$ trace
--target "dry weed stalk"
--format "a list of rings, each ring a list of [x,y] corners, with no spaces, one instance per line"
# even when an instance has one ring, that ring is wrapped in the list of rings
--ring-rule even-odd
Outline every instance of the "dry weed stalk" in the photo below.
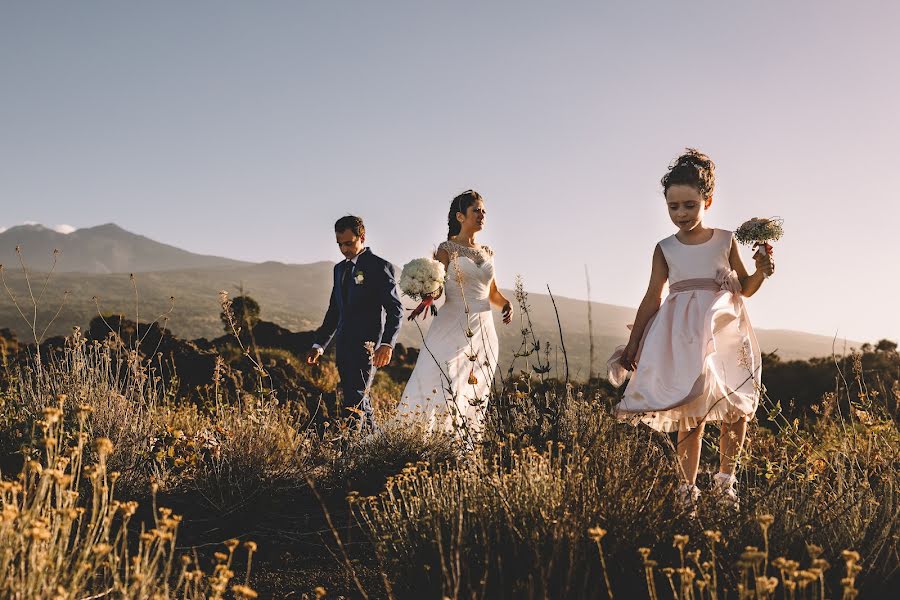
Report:
[[[634,574],[643,568],[646,594],[652,597],[696,598],[753,597],[823,598],[839,583],[822,555],[837,556],[845,548],[865,548],[868,568],[862,569],[857,553],[844,554],[848,573],[840,583],[848,599],[858,593],[860,577],[890,577],[898,553],[898,476],[894,466],[900,458],[900,437],[891,418],[872,404],[858,405],[868,418],[845,424],[826,419],[804,429],[773,414],[774,433],[754,426],[743,461],[740,511],[721,502],[714,492],[702,495],[695,520],[673,509],[671,498],[677,482],[674,447],[667,436],[614,422],[587,392],[571,394],[558,420],[564,450],[554,443],[540,454],[531,447],[539,440],[520,436],[491,437],[460,466],[410,464],[376,496],[349,495],[353,511],[372,543],[382,574],[400,597],[409,589],[429,589],[449,597],[540,597],[547,589],[579,594],[579,581],[594,581],[619,596],[634,594]],[[522,410],[510,425],[532,432],[539,415]],[[589,566],[584,533],[587,524],[598,524],[590,529],[595,568]],[[810,548],[808,561],[785,559],[798,544]],[[659,539],[676,539],[674,562]],[[627,558],[636,545],[644,545],[638,564]],[[688,546],[691,539],[701,541],[696,549]],[[660,559],[650,559],[651,548]]]
[[[115,500],[115,489],[120,473],[108,470],[108,461],[115,448],[108,438],[97,438],[89,449],[86,422],[92,411],[86,404],[76,407],[78,426],[76,431],[68,431],[64,417],[71,400],[61,394],[54,404],[43,408],[41,419],[35,423],[41,433],[37,450],[40,458],[28,460],[16,480],[1,482],[2,514],[0,521],[0,595],[11,598],[48,598],[61,599],[91,597],[166,598],[176,595],[188,598],[223,598],[233,574],[230,569],[234,545],[226,544],[229,551],[208,576],[198,569],[189,570],[190,558],[176,564],[175,543],[181,518],[167,508],[154,506],[152,528],[142,525],[135,541],[129,525],[139,506],[136,502]],[[83,458],[92,450],[96,463],[86,465]],[[254,597],[255,592],[245,585],[240,591],[247,597]]]

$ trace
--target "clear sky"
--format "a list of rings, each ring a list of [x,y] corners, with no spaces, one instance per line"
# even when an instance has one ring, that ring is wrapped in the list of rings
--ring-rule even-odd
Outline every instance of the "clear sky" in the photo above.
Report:
[[[107,222],[194,251],[257,261],[307,262],[339,259],[331,228],[336,217],[355,212],[366,218],[372,249],[398,264],[429,252],[446,236],[446,216],[452,196],[472,186],[486,196],[489,223],[480,240],[496,248],[499,284],[510,287],[519,272],[530,290],[585,297],[584,264],[590,269],[594,300],[636,307],[645,290],[654,242],[672,233],[658,183],[667,165],[685,146],[698,146],[718,163],[717,195],[707,224],[731,229],[750,216],[782,215],[787,235],[777,246],[778,273],[750,302],[757,327],[797,329],[860,340],[900,339],[898,237],[900,218],[900,3],[889,1],[505,2],[111,2],[4,2],[0,8],[0,227],[31,221],[79,228]]]

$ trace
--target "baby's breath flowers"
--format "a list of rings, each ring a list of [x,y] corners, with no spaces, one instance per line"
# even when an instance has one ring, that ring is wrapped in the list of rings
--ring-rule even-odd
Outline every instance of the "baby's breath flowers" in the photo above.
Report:
[[[770,242],[780,240],[783,235],[783,219],[778,217],[768,218],[761,218],[755,217],[740,225],[736,230],[734,235],[738,242],[747,245],[751,245],[754,250],[771,254],[771,247]]]
[[[734,234],[736,240],[745,245],[751,245],[755,252],[755,256],[762,256],[772,253],[772,247],[769,242],[779,240],[783,235],[783,219],[778,217],[768,218],[761,218],[755,217],[740,225],[736,230]],[[764,275],[768,278],[768,273]]]
[[[740,225],[735,231],[735,237],[741,244],[757,246],[767,244],[768,242],[780,240],[783,235],[783,219],[778,217],[768,218],[764,218],[754,217]]]

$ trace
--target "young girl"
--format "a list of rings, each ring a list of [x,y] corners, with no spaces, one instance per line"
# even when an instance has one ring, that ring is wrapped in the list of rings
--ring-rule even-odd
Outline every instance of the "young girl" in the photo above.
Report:
[[[757,292],[766,277],[774,273],[774,261],[765,251],[755,254],[756,272],[748,275],[731,232],[704,226],[704,218],[713,201],[715,165],[709,157],[691,148],[675,160],[661,180],[669,216],[679,231],[655,245],[649,286],[637,313],[628,344],[618,348],[608,363],[610,382],[619,387],[630,370],[634,372],[616,412],[620,418],[635,418],[662,432],[678,431],[678,454],[686,484],[680,489],[684,499],[694,501],[700,496],[696,483],[704,427],[707,422],[720,422],[720,468],[713,481],[717,490],[736,503],[734,469],[744,440],[747,422],[753,417],[758,404],[761,362],[758,344],[742,299]],[[665,302],[660,301],[667,279],[670,287]]]

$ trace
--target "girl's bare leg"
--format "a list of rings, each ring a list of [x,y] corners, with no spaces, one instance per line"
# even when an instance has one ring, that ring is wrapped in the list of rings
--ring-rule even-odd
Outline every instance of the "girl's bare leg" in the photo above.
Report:
[[[689,432],[678,432],[678,438],[677,451],[685,481],[690,486],[695,486],[700,458],[700,453],[705,426],[705,422],[702,423]]]
[[[730,475],[734,475],[736,464],[742,449],[746,435],[747,423],[744,419],[740,419],[734,423],[721,422],[720,445],[720,473]]]

